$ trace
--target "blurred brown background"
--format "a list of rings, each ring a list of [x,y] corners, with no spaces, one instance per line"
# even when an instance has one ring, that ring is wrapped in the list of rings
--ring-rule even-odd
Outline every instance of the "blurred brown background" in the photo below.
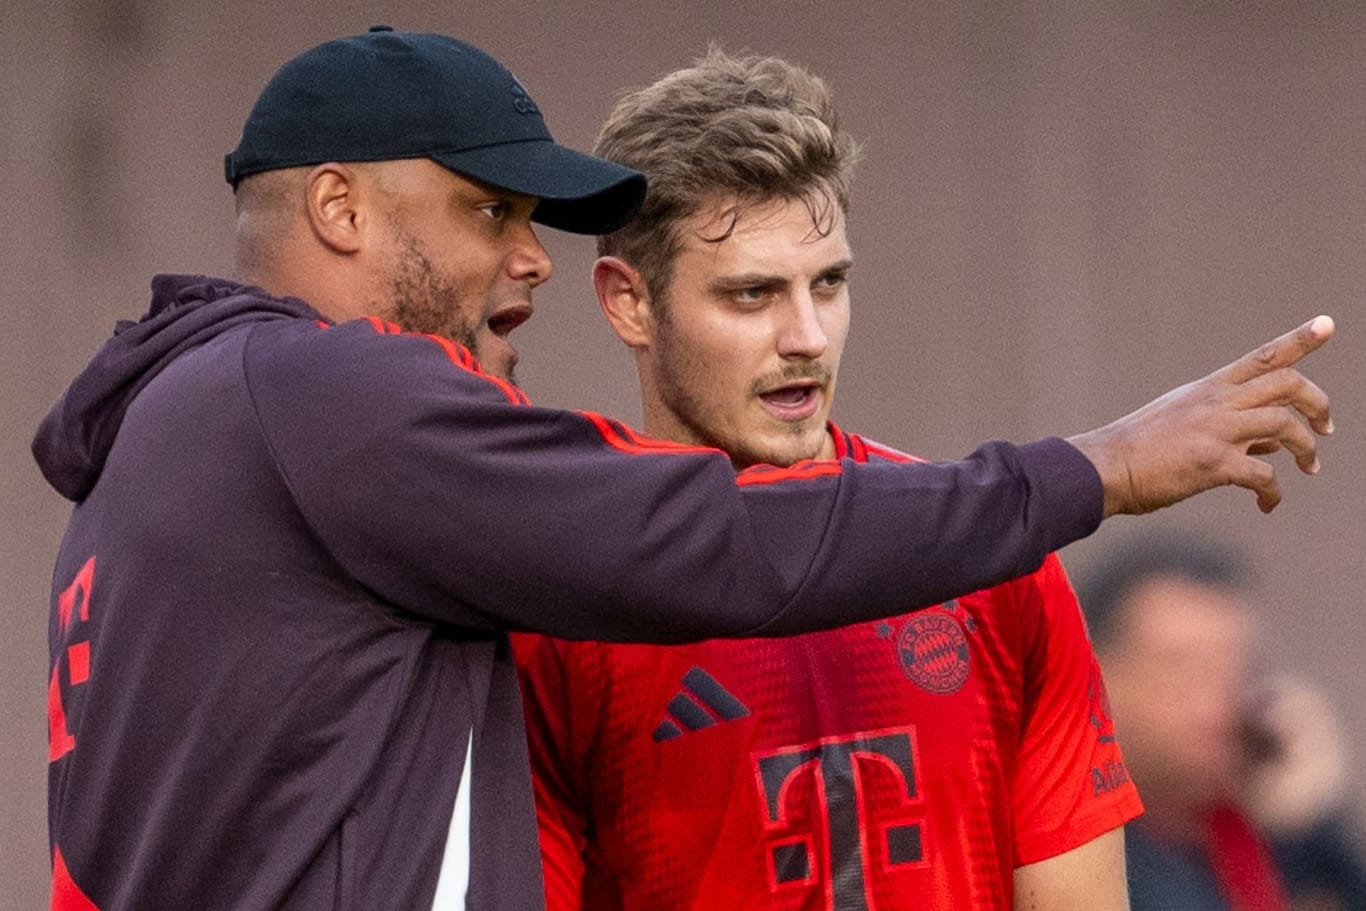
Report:
[[[1191,525],[1231,537],[1258,556],[1280,664],[1315,676],[1341,708],[1353,743],[1366,734],[1366,670],[1361,669],[1366,417],[1361,402],[1366,274],[1366,6],[1357,2],[1052,2],[689,3],[399,2],[175,3],[168,0],[5,0],[6,50],[0,57],[0,303],[6,327],[0,338],[0,908],[46,906],[45,759],[46,626],[50,565],[69,507],[43,484],[27,451],[35,422],[118,319],[141,314],[154,271],[229,271],[232,200],[220,167],[256,94],[279,63],[308,45],[383,21],[405,29],[447,31],[488,49],[520,75],[560,140],[586,148],[617,90],[641,85],[701,52],[709,41],[801,60],[833,83],[848,127],[866,142],[850,230],[856,252],[855,319],[836,416],[846,426],[930,457],[956,457],[992,435],[1019,440],[1081,431],[1115,417],[1321,311],[1337,316],[1340,334],[1309,368],[1334,396],[1338,435],[1325,446],[1323,475],[1305,480],[1280,456],[1286,503],[1264,518],[1245,492],[1219,491],[1146,520],[1122,519],[1063,554],[1075,571],[1141,523]],[[537,318],[519,332],[523,383],[537,403],[597,408],[636,421],[633,369],[597,314],[587,283],[591,241],[546,232],[557,278],[539,293]]]

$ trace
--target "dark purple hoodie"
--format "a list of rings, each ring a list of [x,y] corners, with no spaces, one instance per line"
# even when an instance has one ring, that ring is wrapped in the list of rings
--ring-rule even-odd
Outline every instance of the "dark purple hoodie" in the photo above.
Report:
[[[1089,462],[1064,441],[987,445],[962,462],[939,465],[825,463],[736,474],[720,451],[655,444],[600,416],[534,408],[518,390],[482,374],[459,346],[366,320],[331,326],[304,303],[214,278],[158,276],[151,310],[139,323],[124,323],[42,422],[33,449],[47,480],[77,504],[56,564],[50,631],[50,816],[56,907],[115,909],[427,909],[432,898],[468,738],[473,737],[471,909],[540,908],[540,868],[518,689],[504,631],[529,628],[561,637],[669,643],[710,637],[789,634],[899,613],[1035,570],[1049,552],[1093,531],[1101,516],[1101,484]]]

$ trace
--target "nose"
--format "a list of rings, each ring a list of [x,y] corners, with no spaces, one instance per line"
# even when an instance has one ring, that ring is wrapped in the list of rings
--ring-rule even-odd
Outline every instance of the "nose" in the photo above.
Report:
[[[815,359],[825,353],[829,343],[829,337],[817,311],[816,304],[811,294],[804,291],[796,294],[790,299],[778,337],[778,353],[785,358],[800,358]]]
[[[513,278],[528,282],[533,288],[549,280],[554,268],[549,255],[537,236],[529,222],[523,227],[515,245],[507,260],[507,270]]]

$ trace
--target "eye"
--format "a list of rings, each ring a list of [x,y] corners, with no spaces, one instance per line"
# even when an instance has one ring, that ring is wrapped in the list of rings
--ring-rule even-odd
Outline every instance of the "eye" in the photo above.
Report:
[[[757,310],[766,306],[786,290],[783,282],[774,280],[755,280],[748,284],[737,284],[726,289],[725,296],[731,305],[740,309]]]
[[[837,291],[848,284],[849,277],[848,273],[844,271],[825,274],[816,280],[815,288],[828,291]]]
[[[494,221],[500,222],[506,219],[511,212],[512,207],[510,202],[503,200],[499,200],[486,203],[477,207],[479,211],[483,213]]]

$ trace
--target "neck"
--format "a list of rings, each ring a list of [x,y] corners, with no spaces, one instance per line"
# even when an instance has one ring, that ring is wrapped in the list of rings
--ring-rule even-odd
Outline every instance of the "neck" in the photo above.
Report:
[[[239,267],[235,277],[241,282],[259,287],[275,297],[291,297],[303,300],[324,317],[338,323],[368,315],[367,308],[359,305],[353,297],[358,287],[349,284],[338,274],[347,271],[334,262],[320,269],[317,264],[306,264],[295,261],[290,263],[287,268]],[[341,281],[332,280],[339,276]]]

